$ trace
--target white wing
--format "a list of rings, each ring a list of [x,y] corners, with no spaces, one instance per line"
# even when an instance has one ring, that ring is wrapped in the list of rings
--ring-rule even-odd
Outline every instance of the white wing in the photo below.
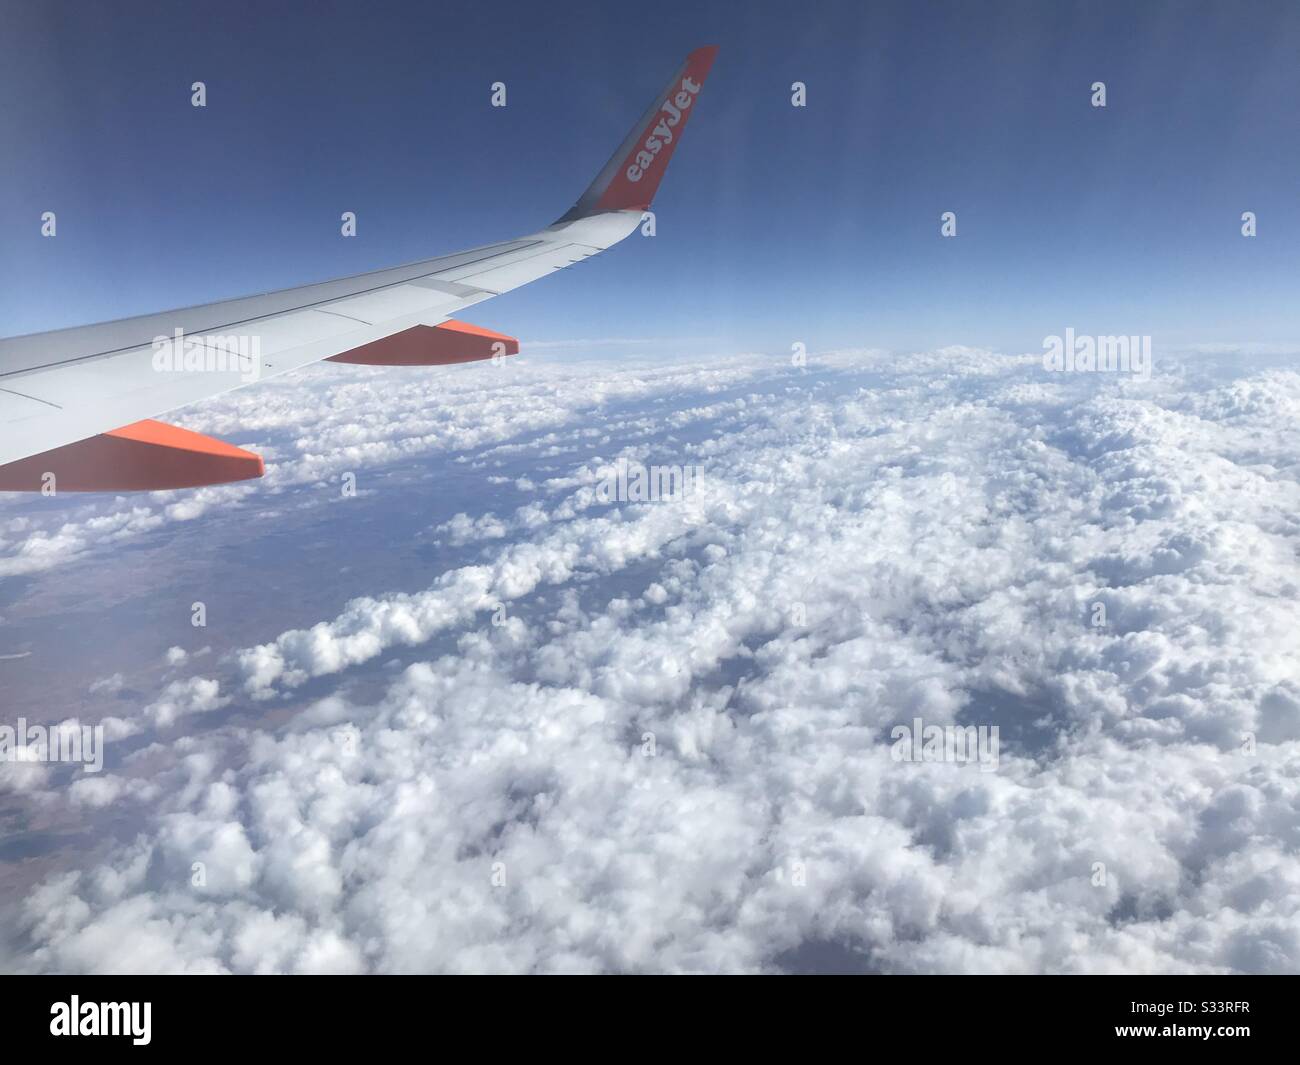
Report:
[[[717,49],[694,51],[573,209],[554,225],[519,239],[388,269],[277,292],[99,324],[0,340],[0,490],[39,489],[46,471],[58,470],[58,489],[87,490],[176,487],[258,475],[242,467],[206,467],[175,451],[203,453],[206,444],[254,459],[245,452],[177,430],[159,440],[114,432],[207,397],[346,353],[418,327],[435,327],[471,306],[595,255],[633,233],[653,195]]]

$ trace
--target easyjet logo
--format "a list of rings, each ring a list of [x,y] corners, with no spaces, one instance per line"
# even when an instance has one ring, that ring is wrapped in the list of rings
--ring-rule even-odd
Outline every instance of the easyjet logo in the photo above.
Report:
[[[638,182],[665,145],[671,144],[674,136],[673,130],[682,121],[684,114],[692,104],[703,84],[692,81],[689,77],[683,77],[679,91],[664,101],[658,122],[625,172],[627,179],[632,182]]]

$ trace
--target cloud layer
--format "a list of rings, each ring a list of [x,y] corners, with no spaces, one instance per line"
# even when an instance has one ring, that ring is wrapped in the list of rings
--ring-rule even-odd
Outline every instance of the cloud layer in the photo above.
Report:
[[[333,616],[205,661],[175,656],[154,697],[113,728],[140,746],[97,782],[27,787],[27,800],[89,816],[136,806],[142,825],[118,854],[45,879],[11,918],[11,967],[63,971],[502,971],[1275,972],[1300,970],[1300,573],[1299,374],[1285,367],[1213,374],[1198,362],[1160,364],[1151,382],[1045,373],[1034,359],[953,348],[905,358],[852,352],[815,358],[807,373],[758,355],[712,365],[548,366],[508,379],[382,375],[281,384],[265,405],[230,397],[195,416],[204,431],[278,434],[270,489],[294,507],[296,488],[415,457],[488,471],[529,463],[512,510],[467,509],[429,534],[472,555],[426,585],[356,598]],[[33,532],[15,512],[0,566],[113,549],[123,535],[163,536],[186,499],[90,505],[67,532]],[[954,762],[902,763],[891,756],[891,728],[914,721],[998,727],[1002,744],[996,773]],[[595,488],[618,461],[701,466],[701,489],[678,503],[603,503]],[[257,508],[277,496],[242,488],[226,501]],[[348,505],[383,508],[383,489]]]

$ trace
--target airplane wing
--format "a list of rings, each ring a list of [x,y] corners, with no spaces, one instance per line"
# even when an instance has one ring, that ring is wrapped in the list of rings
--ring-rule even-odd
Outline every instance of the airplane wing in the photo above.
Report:
[[[261,457],[222,442],[151,419],[190,403],[325,359],[376,365],[439,365],[515,354],[517,340],[449,318],[469,307],[599,253],[631,234],[640,224],[690,116],[718,48],[708,46],[692,52],[572,209],[549,227],[520,238],[397,267],[271,293],[98,324],[0,340],[0,491],[123,491],[191,487],[246,479],[263,474]]]

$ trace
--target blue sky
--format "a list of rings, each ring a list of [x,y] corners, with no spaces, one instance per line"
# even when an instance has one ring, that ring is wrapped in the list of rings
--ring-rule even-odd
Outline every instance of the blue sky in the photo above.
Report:
[[[0,53],[0,334],[10,335],[306,283],[512,237],[542,226],[566,210],[688,50],[710,42],[722,46],[700,111],[658,197],[659,233],[479,309],[478,322],[535,341],[653,338],[664,353],[870,346],[906,349],[961,342],[1023,352],[1070,325],[1084,333],[1150,333],[1158,346],[1300,342],[1294,298],[1300,225],[1300,9],[1285,3],[845,3],[472,5],[321,3],[4,4]],[[1249,241],[1239,234],[1241,211],[1256,211],[1261,235]],[[341,211],[358,212],[359,237],[339,237]],[[940,239],[939,214],[957,212],[958,238]],[[489,85],[507,82],[509,106],[489,107]],[[38,219],[56,210],[60,235],[43,240]],[[190,107],[192,81],[207,82],[209,107]],[[808,84],[808,107],[790,107],[791,81]],[[1106,81],[1108,108],[1091,108],[1089,85]]]

